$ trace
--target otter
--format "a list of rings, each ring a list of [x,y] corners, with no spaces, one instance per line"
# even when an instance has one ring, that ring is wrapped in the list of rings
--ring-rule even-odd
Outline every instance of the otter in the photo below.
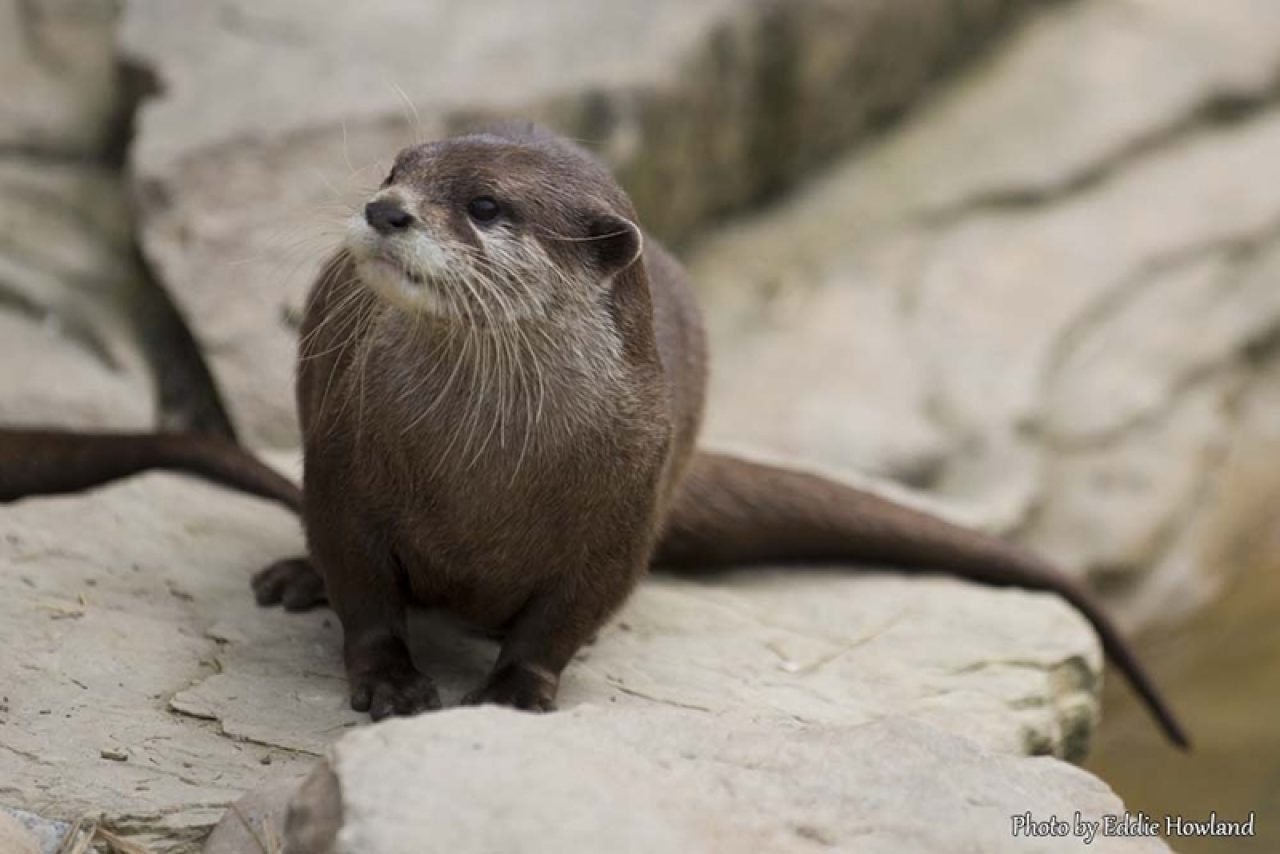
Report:
[[[551,711],[565,665],[632,592],[651,565],[694,573],[735,565],[833,561],[877,564],[1059,594],[1083,614],[1172,743],[1189,746],[1186,733],[1115,626],[1084,587],[1029,550],[817,476],[696,450],[708,372],[704,333],[692,287],[679,264],[639,227],[631,201],[608,170],[582,147],[538,127],[507,127],[409,147],[399,153],[383,184],[350,223],[345,245],[326,263],[307,301],[298,353],[296,395],[304,443],[304,483],[301,491],[229,440],[186,435],[100,435],[10,430],[0,432],[0,499],[76,490],[151,467],[187,471],[282,503],[301,512],[310,556],[279,561],[254,576],[257,602],[301,611],[327,601],[340,619],[351,706],[378,719],[439,707],[432,677],[414,668],[404,636],[409,606],[443,607],[502,638],[490,674],[464,701]]]

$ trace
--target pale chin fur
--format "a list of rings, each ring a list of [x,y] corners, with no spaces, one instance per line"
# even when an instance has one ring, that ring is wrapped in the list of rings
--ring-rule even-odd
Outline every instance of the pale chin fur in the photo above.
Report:
[[[446,269],[447,255],[429,236],[419,232],[387,238],[380,235],[369,226],[363,217],[356,215],[349,220],[345,243],[363,283],[381,297],[398,308],[410,314],[445,315],[448,309],[429,281],[441,277]],[[405,273],[406,266],[412,268],[424,281],[416,282]]]

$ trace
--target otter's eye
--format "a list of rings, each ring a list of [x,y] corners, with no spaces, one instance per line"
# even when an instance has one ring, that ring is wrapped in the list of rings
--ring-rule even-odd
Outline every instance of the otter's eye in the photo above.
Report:
[[[480,196],[470,201],[467,206],[468,215],[478,223],[490,223],[496,220],[501,212],[500,205],[490,196]]]

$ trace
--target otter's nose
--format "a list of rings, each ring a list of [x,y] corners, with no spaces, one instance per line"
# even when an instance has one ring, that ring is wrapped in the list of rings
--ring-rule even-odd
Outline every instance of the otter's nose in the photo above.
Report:
[[[399,202],[387,200],[378,200],[367,203],[364,210],[366,220],[373,229],[382,234],[389,234],[406,229],[413,223],[414,217],[402,208]]]

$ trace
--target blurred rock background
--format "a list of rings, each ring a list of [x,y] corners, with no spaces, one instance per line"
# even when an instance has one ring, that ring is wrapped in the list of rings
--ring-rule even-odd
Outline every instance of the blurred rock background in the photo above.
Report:
[[[234,433],[254,447],[289,452],[297,445],[290,386],[295,332],[303,294],[348,217],[402,146],[500,117],[535,118],[585,142],[615,167],[650,228],[685,257],[701,290],[715,348],[708,440],[756,455],[791,460],[852,479],[877,478],[962,520],[1027,541],[1087,578],[1145,643],[1155,669],[1197,733],[1203,751],[1189,764],[1164,752],[1123,690],[1108,696],[1095,766],[1133,806],[1158,814],[1260,811],[1258,848],[1177,843],[1179,850],[1275,850],[1280,844],[1279,670],[1280,462],[1280,15],[1273,0],[618,0],[309,2],[305,0],[0,0],[0,422],[103,427],[190,427]],[[75,505],[38,540],[49,550],[76,519],[117,517],[98,505]],[[1064,753],[1063,715],[1030,727],[1051,752]],[[208,697],[187,697],[188,707],[219,721]],[[983,744],[1030,743],[1010,727]],[[124,517],[161,500],[148,494],[118,512]]]

